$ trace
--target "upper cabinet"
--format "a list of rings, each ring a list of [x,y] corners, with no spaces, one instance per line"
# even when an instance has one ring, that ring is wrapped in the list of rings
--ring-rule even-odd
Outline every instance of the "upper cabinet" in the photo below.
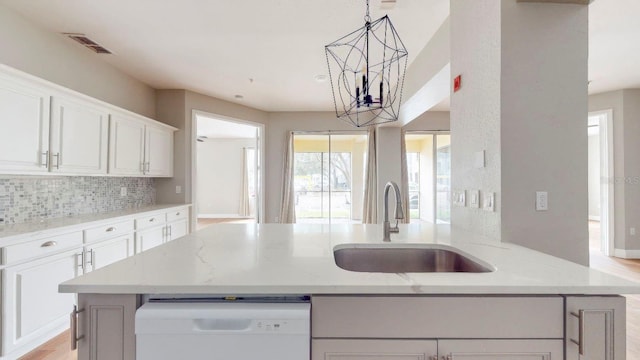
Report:
[[[12,78],[0,73],[0,135],[0,169],[6,173],[44,173],[48,172],[49,155],[50,92],[28,82]]]
[[[109,173],[114,175],[137,176],[168,177],[172,176],[173,170],[173,128],[119,114],[112,114],[110,125],[110,140]]]
[[[35,174],[54,173],[62,175],[100,175],[158,177],[171,177],[173,173],[173,137],[175,128],[33,77],[5,67],[0,67],[0,153],[0,174]]]
[[[54,96],[52,100],[50,148],[50,168],[52,172],[79,174],[107,174],[108,138],[108,109],[87,102],[60,96]]]

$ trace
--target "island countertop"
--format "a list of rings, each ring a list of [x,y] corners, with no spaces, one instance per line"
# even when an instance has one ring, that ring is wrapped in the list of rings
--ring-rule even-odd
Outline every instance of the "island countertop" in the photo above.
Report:
[[[261,224],[218,224],[63,283],[59,287],[60,292],[111,294],[188,294],[221,295],[356,294],[598,294],[640,294],[640,284],[616,277],[561,259],[519,246],[490,239],[446,225],[418,224],[400,225],[400,234],[392,234],[392,244],[436,244],[452,246],[495,267],[495,271],[486,273],[368,273],[343,270],[334,263],[333,250],[336,245],[352,243],[382,243],[382,225]]]

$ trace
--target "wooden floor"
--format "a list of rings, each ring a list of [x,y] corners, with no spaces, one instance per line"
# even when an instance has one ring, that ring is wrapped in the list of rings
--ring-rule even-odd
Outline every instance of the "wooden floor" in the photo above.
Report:
[[[606,257],[599,250],[600,227],[598,222],[589,222],[590,244],[590,259],[592,268],[631,280],[640,281],[640,260],[629,260]],[[633,360],[640,359],[640,295],[626,295],[627,301],[627,360]],[[20,359],[21,360],[77,360],[77,351],[70,352],[69,347],[69,333],[65,332]],[[254,219],[198,219],[198,229],[215,223],[228,222],[254,222]]]

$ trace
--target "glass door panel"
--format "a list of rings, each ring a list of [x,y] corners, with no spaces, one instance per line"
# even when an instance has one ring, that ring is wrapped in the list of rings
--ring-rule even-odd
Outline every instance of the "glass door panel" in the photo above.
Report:
[[[436,223],[450,223],[451,219],[450,215],[451,203],[451,163],[450,140],[450,134],[438,135],[436,137]]]

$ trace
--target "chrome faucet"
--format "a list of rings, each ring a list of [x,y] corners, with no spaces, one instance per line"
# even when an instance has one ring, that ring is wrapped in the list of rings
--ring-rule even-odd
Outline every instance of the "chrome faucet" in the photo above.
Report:
[[[384,221],[383,225],[384,233],[383,242],[391,242],[390,233],[399,233],[398,220],[403,219],[404,215],[402,207],[402,200],[399,188],[396,183],[390,181],[385,185],[384,194],[384,201],[383,205],[384,215]],[[395,212],[395,216],[396,222],[395,226],[391,227],[389,222],[388,205],[388,196],[390,187],[394,189],[396,202]]]

